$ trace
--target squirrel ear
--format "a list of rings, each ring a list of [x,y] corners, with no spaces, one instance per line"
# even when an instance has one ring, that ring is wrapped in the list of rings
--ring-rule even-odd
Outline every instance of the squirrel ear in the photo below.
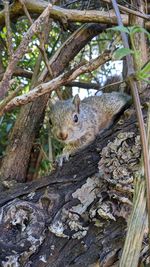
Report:
[[[72,102],[75,106],[78,114],[79,112],[80,114],[80,101],[81,103],[80,98],[78,94],[76,95],[75,95]]]

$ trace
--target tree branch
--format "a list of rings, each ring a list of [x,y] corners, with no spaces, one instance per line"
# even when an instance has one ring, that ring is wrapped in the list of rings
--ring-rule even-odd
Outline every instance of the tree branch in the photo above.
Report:
[[[9,88],[9,82],[14,71],[18,62],[22,57],[27,49],[28,45],[31,40],[32,37],[37,31],[41,26],[43,19],[48,16],[51,10],[52,5],[50,3],[40,16],[32,25],[29,29],[25,36],[18,47],[16,51],[13,55],[11,60],[7,68],[3,78],[0,84],[0,98],[4,97]]]
[[[30,23],[31,26],[33,23],[33,21],[26,7],[24,0],[19,0],[23,8],[24,12],[28,19]]]
[[[129,14],[136,15],[134,16],[140,17],[146,20],[149,20],[150,19],[150,15],[144,14],[138,11],[134,10],[133,11],[130,7],[130,9],[125,6],[119,5],[118,3],[118,6],[120,10],[125,12]],[[103,2],[105,2],[109,4],[112,4],[112,1],[110,0],[103,0]]]
[[[90,83],[86,82],[82,81],[84,82],[80,81],[75,81],[67,83],[64,85],[67,87],[75,87],[87,89],[90,90],[88,89],[93,89],[98,90],[99,88],[99,91],[102,87],[100,84],[96,83]]]
[[[102,23],[111,25],[115,25],[117,24],[117,20],[114,12],[112,11],[108,13],[107,11],[87,10],[89,11],[76,10],[60,8],[60,7],[54,5],[52,8],[50,16],[52,18],[55,20],[64,21],[73,22],[77,22],[77,21],[82,23],[89,22]],[[39,1],[33,0],[26,0],[25,3],[27,8],[31,15],[32,14],[40,14],[47,7],[48,3],[49,2],[38,0]],[[17,1],[16,0],[10,8],[10,15],[12,19],[20,16],[23,15],[23,12],[21,4]],[[122,14],[121,17],[124,24],[124,25],[128,25],[128,16]],[[4,25],[4,13],[2,10],[0,13],[0,25]],[[146,22],[146,28],[150,29],[150,21]]]
[[[96,69],[111,59],[112,54],[113,53],[109,51],[105,51],[104,53],[95,59],[90,61],[90,62],[68,72],[64,73],[53,79],[48,82],[41,84],[36,87],[26,94],[17,97],[10,101],[4,109],[0,109],[1,112],[0,115],[2,115],[4,111],[5,112],[16,106],[24,105],[25,104],[33,101],[38,97],[45,94],[49,93],[61,86],[66,84],[67,83],[72,81],[73,80],[81,74],[88,72],[90,72]]]
[[[9,2],[8,0],[4,0],[4,7],[5,17],[5,21],[7,32],[7,42],[8,54],[10,58],[11,58],[11,57],[13,54],[12,37],[12,34],[10,25],[10,21],[9,8]]]
[[[13,76],[17,76],[18,78],[18,76],[28,78],[26,79],[31,79],[33,74],[33,72],[29,70],[25,69],[22,68],[17,66],[15,70],[14,71]],[[1,81],[3,77],[5,72],[4,73],[4,69],[2,73],[0,73],[0,81]]]
[[[0,103],[0,111],[4,109],[5,107],[5,105],[6,107],[8,103],[16,96],[17,96],[18,92],[22,89],[23,89],[23,85],[19,85],[13,92],[4,99],[2,103]]]

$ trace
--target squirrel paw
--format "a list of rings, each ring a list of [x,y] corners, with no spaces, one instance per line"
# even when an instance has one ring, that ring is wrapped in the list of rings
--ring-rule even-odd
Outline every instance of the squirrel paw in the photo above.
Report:
[[[56,161],[58,165],[58,166],[62,167],[63,163],[64,162],[69,160],[69,154],[64,154],[57,156]]]

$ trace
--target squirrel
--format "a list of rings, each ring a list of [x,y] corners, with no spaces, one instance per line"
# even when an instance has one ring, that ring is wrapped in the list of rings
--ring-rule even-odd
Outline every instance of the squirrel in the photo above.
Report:
[[[81,101],[79,95],[74,95],[73,99],[63,100],[58,100],[55,104],[51,103],[50,106],[50,121],[52,128],[52,133],[56,139],[65,144],[62,155],[58,157],[57,161],[61,167],[63,162],[63,161],[69,159],[70,154],[73,154],[93,141],[98,133],[101,132],[107,128],[110,127],[114,120],[116,114],[117,114],[127,106],[131,97],[125,93],[117,92],[113,92],[111,93],[104,93],[98,97],[98,95],[92,96],[86,98]]]

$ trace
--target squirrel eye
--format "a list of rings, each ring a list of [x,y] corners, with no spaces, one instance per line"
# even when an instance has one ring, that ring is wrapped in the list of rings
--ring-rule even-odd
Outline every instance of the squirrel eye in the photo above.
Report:
[[[73,119],[76,124],[78,122],[78,118],[77,114],[75,114]]]

